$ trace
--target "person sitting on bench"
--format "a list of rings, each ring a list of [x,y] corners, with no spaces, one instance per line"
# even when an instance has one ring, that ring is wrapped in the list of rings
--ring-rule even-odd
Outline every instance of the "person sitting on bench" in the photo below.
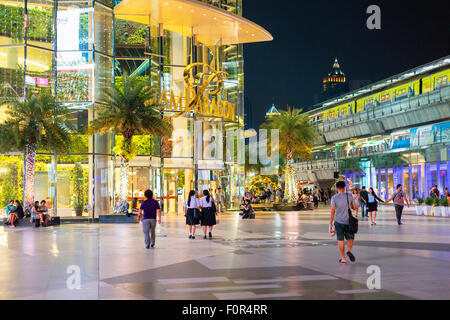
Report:
[[[34,204],[31,209],[31,216],[30,223],[32,223],[38,219],[39,219],[40,208],[39,207],[39,201],[35,201]]]
[[[48,208],[46,205],[46,201],[44,200],[42,200],[39,209],[39,214],[40,222],[41,226],[48,226],[48,219],[49,221],[50,216],[48,212]]]

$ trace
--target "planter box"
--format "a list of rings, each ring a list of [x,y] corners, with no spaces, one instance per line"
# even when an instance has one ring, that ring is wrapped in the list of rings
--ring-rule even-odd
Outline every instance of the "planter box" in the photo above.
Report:
[[[424,206],[425,211],[424,212],[425,215],[429,216],[432,209],[432,206],[425,205],[427,206]]]
[[[444,217],[448,217],[449,213],[449,207],[441,207],[441,216]]]
[[[437,216],[441,216],[441,208],[443,208],[439,206],[435,206],[434,209],[434,216],[439,217]]]
[[[415,207],[416,211],[416,215],[422,215],[423,213],[423,207],[422,205],[418,205]]]

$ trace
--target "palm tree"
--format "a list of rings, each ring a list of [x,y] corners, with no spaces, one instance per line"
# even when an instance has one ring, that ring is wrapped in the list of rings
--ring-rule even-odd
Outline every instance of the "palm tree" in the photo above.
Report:
[[[10,100],[2,104],[7,106],[7,119],[4,123],[0,124],[0,153],[15,151],[24,151],[26,156],[25,170],[24,199],[25,204],[29,205],[33,203],[34,195],[34,186],[35,164],[36,151],[38,148],[52,152],[61,153],[66,153],[70,146],[70,133],[74,126],[68,120],[68,110],[57,103],[55,97],[49,93],[42,93],[38,95],[30,93],[27,97],[24,102],[17,100]]]
[[[131,76],[123,75],[121,85],[113,85],[111,92],[105,92],[107,99],[107,104],[100,107],[96,118],[89,123],[88,134],[103,134],[107,132],[114,132],[123,136],[123,142],[113,150],[121,157],[120,187],[119,198],[121,204],[127,200],[128,188],[128,179],[129,161],[133,159],[136,154],[136,148],[133,139],[134,136],[148,134],[156,136],[162,136],[171,134],[172,126],[170,122],[162,117],[160,107],[156,102],[156,92],[146,82],[137,80],[136,76]]]
[[[286,111],[282,111],[277,115],[271,116],[262,126],[262,128],[273,129],[279,129],[279,144],[280,154],[284,155],[286,162],[286,169],[285,167],[286,178],[285,193],[289,200],[294,200],[296,188],[295,185],[295,174],[292,161],[296,156],[305,159],[310,158],[313,144],[317,134],[314,128],[311,124],[308,115],[302,113],[302,109],[291,108],[289,105]]]

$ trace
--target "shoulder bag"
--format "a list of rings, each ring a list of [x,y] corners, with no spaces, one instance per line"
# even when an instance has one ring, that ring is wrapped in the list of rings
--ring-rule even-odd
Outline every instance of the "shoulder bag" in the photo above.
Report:
[[[352,213],[351,209],[350,204],[348,201],[348,193],[347,195],[348,210],[349,220],[349,231],[354,234],[356,234],[358,231],[358,219],[353,216]]]

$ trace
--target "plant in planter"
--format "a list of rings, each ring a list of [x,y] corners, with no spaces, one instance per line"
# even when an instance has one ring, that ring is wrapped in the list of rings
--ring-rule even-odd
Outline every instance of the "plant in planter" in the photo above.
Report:
[[[441,215],[440,200],[439,198],[434,198],[433,200],[434,210],[434,214],[432,215],[436,216],[440,216]]]
[[[447,198],[445,197],[441,199],[440,198],[440,202],[441,216],[446,217],[448,217],[448,205],[449,203]]]
[[[417,199],[418,205],[416,207],[416,214],[418,215],[422,215],[423,213],[423,207],[424,199],[419,197]]]
[[[434,201],[432,197],[427,197],[425,201],[425,215],[429,215],[432,210],[432,206]]]
[[[88,197],[87,193],[88,191],[87,180],[82,166],[80,163],[76,163],[73,169],[71,170],[70,179],[73,183],[73,193],[71,199],[71,204],[77,216],[82,216],[83,211]]]

